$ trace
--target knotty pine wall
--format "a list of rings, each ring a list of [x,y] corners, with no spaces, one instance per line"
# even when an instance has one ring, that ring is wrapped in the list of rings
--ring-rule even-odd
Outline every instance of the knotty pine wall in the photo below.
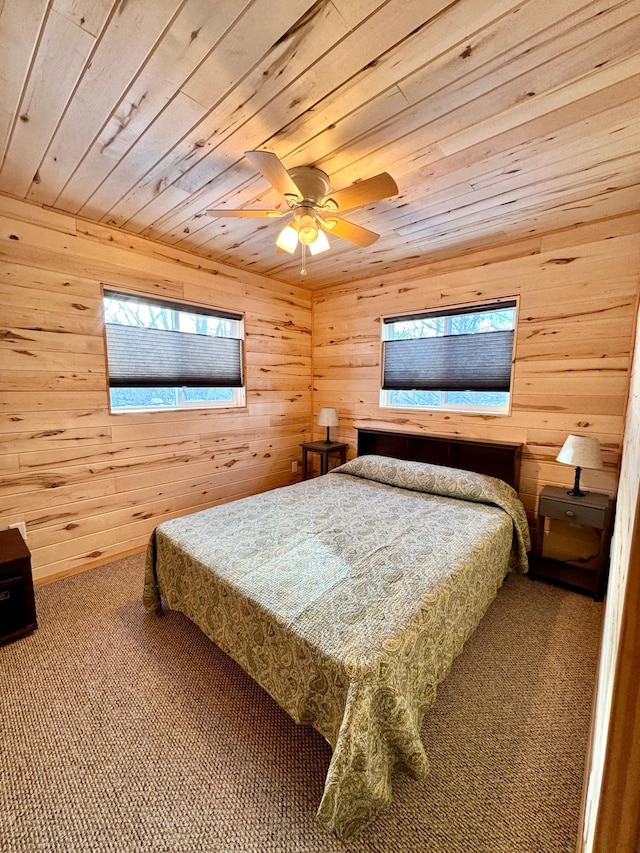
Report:
[[[162,520],[292,482],[291,462],[300,458],[299,443],[308,438],[311,419],[311,297],[308,291],[204,260],[191,254],[0,196],[0,527],[25,520],[36,581],[87,567],[144,546],[153,527]],[[133,291],[177,298],[245,313],[247,406],[241,409],[110,415],[106,382],[101,293],[102,283]]]
[[[554,460],[569,432],[597,436],[603,445],[604,471],[584,471],[582,481],[588,488],[615,494],[629,378],[640,271],[640,216],[631,215],[418,267],[408,272],[381,276],[317,291],[313,301],[314,346],[313,351],[314,423],[321,406],[336,406],[341,422],[331,435],[351,443],[351,456],[355,453],[357,426],[521,441],[524,445],[521,475],[521,496],[533,525],[539,493],[544,484],[571,486],[574,470]],[[381,316],[513,296],[520,297],[511,415],[487,416],[385,409],[379,407]],[[581,558],[588,563],[598,552],[597,532],[582,528],[579,537],[567,522],[553,522],[546,532],[545,553],[560,558]]]
[[[611,567],[605,613],[594,717],[590,763],[587,774],[588,786],[582,836],[584,853],[603,853],[638,850],[640,838],[640,688],[638,678],[640,666],[640,519],[640,317],[639,313],[634,361],[630,386],[614,534],[611,552]]]

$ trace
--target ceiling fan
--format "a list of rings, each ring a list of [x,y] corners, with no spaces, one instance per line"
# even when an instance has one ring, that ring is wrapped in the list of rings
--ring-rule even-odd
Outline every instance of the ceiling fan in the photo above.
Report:
[[[267,209],[207,209],[206,214],[216,217],[269,217],[278,218],[293,214],[292,221],[283,228],[275,242],[280,250],[293,254],[299,242],[302,247],[302,274],[306,275],[305,262],[306,247],[314,255],[330,248],[326,233],[334,234],[364,248],[375,242],[381,235],[336,216],[336,211],[342,211],[378,201],[398,193],[398,188],[393,178],[385,172],[353,184],[335,192],[330,192],[330,179],[326,173],[314,166],[302,166],[287,170],[275,153],[255,150],[244,153],[246,157],[284,198],[289,210]]]

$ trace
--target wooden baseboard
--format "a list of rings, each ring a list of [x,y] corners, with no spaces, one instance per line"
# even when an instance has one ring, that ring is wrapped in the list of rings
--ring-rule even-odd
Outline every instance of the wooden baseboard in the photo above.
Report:
[[[34,578],[34,586],[37,587],[77,574],[81,573],[117,560],[126,557],[145,551],[147,546],[145,544],[114,555],[102,557],[88,562],[78,566],[74,566],[64,570],[40,577]]]

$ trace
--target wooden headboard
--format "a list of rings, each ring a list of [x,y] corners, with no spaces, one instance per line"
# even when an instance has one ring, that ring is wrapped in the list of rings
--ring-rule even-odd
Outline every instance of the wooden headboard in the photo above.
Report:
[[[368,429],[358,429],[357,455],[375,454],[397,458],[443,465],[476,472],[502,479],[518,490],[522,443],[503,442],[475,439],[467,439],[451,436],[441,436]]]

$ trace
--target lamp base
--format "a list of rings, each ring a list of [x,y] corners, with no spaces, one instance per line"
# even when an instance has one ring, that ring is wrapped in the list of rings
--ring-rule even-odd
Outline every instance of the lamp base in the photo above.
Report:
[[[580,477],[581,469],[580,467],[576,467],[575,477],[574,481],[574,485],[572,490],[567,491],[567,494],[571,496],[586,496],[588,493],[580,489]]]
[[[323,443],[328,444],[332,443],[330,437],[330,428],[328,425],[326,428],[326,439]]]

